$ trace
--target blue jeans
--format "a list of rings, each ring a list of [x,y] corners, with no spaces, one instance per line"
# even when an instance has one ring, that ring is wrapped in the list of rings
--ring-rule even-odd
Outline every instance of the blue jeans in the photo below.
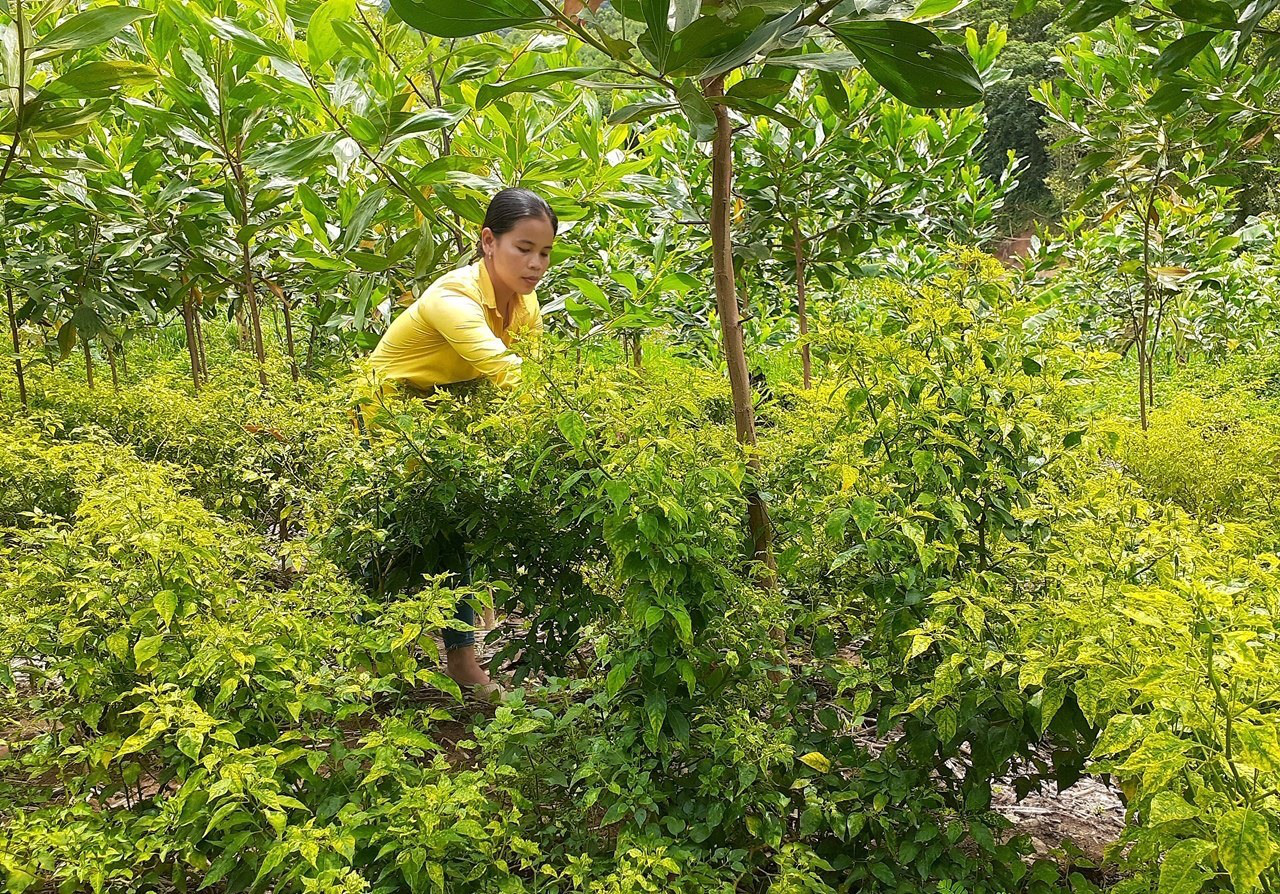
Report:
[[[465,541],[458,534],[450,537],[441,538],[437,573],[450,572],[457,583],[463,586],[469,586],[472,582],[471,563],[467,553]],[[474,630],[463,631],[447,628],[443,632],[443,638],[446,650],[474,646],[476,641]],[[474,628],[476,620],[475,607],[466,599],[461,599],[456,604],[455,615],[457,619]]]

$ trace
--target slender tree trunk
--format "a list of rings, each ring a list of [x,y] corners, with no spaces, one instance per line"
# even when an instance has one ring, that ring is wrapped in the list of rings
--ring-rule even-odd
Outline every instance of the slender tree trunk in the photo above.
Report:
[[[119,381],[116,358],[114,349],[109,344],[105,348],[105,352],[108,360],[111,376],[113,392],[118,394],[119,390]]]
[[[187,344],[194,392],[198,395],[201,387],[200,375],[201,369],[198,340],[193,319],[193,312],[192,303],[189,295],[183,297],[182,313]]]
[[[761,470],[756,448],[755,416],[737,297],[733,263],[731,203],[732,199],[732,129],[726,107],[715,100],[723,94],[723,76],[703,82],[704,94],[712,101],[716,122],[712,153],[713,169],[711,223],[714,280],[717,310],[720,320],[724,353],[729,375],[737,441],[748,449],[748,467],[754,476]],[[767,507],[760,493],[753,488],[748,495],[749,519],[754,555],[769,571],[766,582],[772,585],[775,566],[772,550],[772,529]]]
[[[6,286],[6,294],[8,314],[13,348],[14,364],[20,401],[24,410],[29,410],[24,371],[21,355],[21,348],[18,324],[14,304],[11,286]]]
[[[246,243],[242,248],[242,270],[244,295],[250,318],[252,329],[253,346],[258,365],[258,375],[261,386],[265,389],[268,385],[265,369],[265,350],[263,340],[260,309],[257,300],[249,247]]]
[[[631,340],[632,366],[637,370],[642,368],[642,343],[640,333],[632,333]]]
[[[87,382],[88,386],[91,390],[95,388],[94,371],[94,367],[91,348],[89,341],[82,336],[80,340],[82,345],[84,358]]]
[[[281,288],[274,282],[266,281],[268,286],[278,299],[283,312],[284,324],[284,338],[290,361],[291,376],[295,383],[299,381],[299,368],[297,362],[294,343],[290,301]]]
[[[1148,407],[1153,410],[1155,406],[1154,389],[1154,377],[1158,346],[1164,315],[1165,301],[1160,301],[1157,307],[1149,352],[1148,372],[1147,377],[1148,401]]]
[[[307,350],[304,365],[308,370],[312,369],[314,360],[315,349],[318,333],[318,327],[313,320],[309,329]]]
[[[805,275],[807,265],[799,221],[795,218],[793,225],[797,311],[801,345],[800,349],[803,374],[803,389],[811,389],[811,358],[808,337],[807,303]]]
[[[208,362],[203,331],[202,316],[200,312],[200,306],[193,306],[193,320],[196,336],[200,373],[202,384],[206,384],[209,379]]]
[[[127,378],[129,374],[127,355],[127,341],[122,337],[118,347],[119,351],[119,359],[121,366],[121,373]]]
[[[1139,373],[1138,380],[1141,429],[1148,430],[1148,399],[1147,378],[1154,346],[1148,342],[1153,294],[1153,283],[1151,277],[1151,229],[1156,212],[1155,205],[1162,176],[1162,171],[1158,170],[1150,188],[1145,209],[1142,233],[1143,275],[1142,306],[1138,336],[1139,346]]]

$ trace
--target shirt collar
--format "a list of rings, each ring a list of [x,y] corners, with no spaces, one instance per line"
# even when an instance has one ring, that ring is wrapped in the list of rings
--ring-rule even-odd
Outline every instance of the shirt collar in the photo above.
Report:
[[[475,266],[477,270],[477,277],[483,304],[487,307],[496,310],[496,296],[487,268],[486,262],[482,259],[476,262]]]

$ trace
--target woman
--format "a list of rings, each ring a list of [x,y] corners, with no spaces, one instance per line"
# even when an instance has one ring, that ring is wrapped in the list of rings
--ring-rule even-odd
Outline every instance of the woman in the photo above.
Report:
[[[517,335],[539,332],[542,323],[535,288],[547,270],[559,220],[544,199],[526,189],[510,188],[495,194],[485,214],[477,262],[441,276],[389,327],[368,360],[378,377],[401,383],[409,388],[428,393],[439,387],[486,377],[501,387],[511,387],[519,381],[521,358],[508,349]],[[477,662],[474,632],[445,630],[446,673],[461,685],[493,689],[488,672]],[[439,545],[440,571],[451,571],[469,581],[464,542],[459,538],[447,538]],[[458,603],[458,618],[474,627],[475,615],[469,603]]]

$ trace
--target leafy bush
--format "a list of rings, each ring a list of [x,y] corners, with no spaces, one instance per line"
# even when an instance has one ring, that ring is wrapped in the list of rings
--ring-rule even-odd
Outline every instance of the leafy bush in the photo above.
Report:
[[[1153,498],[1176,503],[1190,513],[1208,519],[1239,517],[1247,508],[1269,515],[1274,515],[1276,492],[1277,429],[1274,420],[1261,416],[1254,400],[1237,394],[1223,394],[1210,399],[1179,393],[1168,406],[1153,410],[1147,432],[1131,426],[1121,429],[1117,455]]]

